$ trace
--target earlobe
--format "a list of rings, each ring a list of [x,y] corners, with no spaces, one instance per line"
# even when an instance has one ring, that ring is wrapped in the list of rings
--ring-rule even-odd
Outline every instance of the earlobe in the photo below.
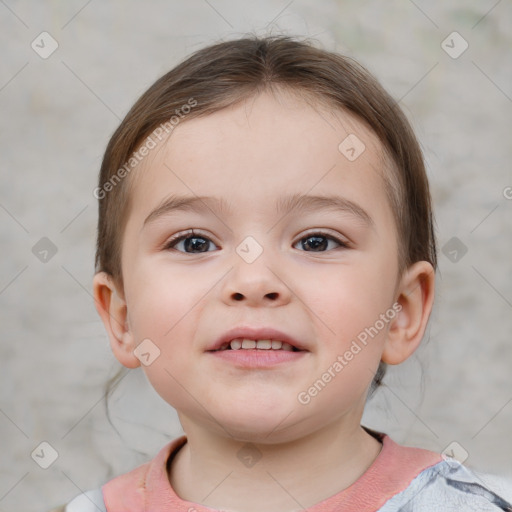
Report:
[[[433,305],[435,286],[435,272],[431,264],[425,261],[419,261],[410,266],[402,276],[399,288],[397,302],[400,307],[398,314],[391,323],[382,356],[382,362],[392,365],[398,364],[406,360],[417,348],[422,340]]]
[[[135,347],[133,337],[129,325],[127,315],[127,306],[124,298],[121,293],[117,288],[111,276],[105,272],[98,272],[93,279],[93,292],[96,308],[103,322],[109,338],[112,351],[120,363],[129,368],[135,368],[140,366],[140,362],[133,353]]]

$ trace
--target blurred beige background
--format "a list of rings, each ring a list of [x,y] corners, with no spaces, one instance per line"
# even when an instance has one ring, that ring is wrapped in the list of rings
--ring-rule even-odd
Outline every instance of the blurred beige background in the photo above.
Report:
[[[249,31],[313,36],[327,49],[353,56],[370,69],[401,105],[414,126],[424,149],[435,202],[440,258],[436,306],[423,347],[412,360],[388,373],[385,386],[369,404],[364,424],[389,434],[397,441],[441,452],[451,446],[467,457],[466,464],[483,472],[482,479],[510,497],[512,473],[512,265],[512,157],[512,3],[493,0],[439,2],[418,1],[267,0],[255,3],[230,0],[151,1],[4,1],[0,2],[0,39],[3,47],[0,70],[1,145],[0,230],[3,257],[0,266],[0,384],[0,512],[46,510],[147,460],[170,439],[182,434],[175,412],[156,395],[139,369],[126,376],[111,401],[111,415],[119,436],[106,420],[102,398],[104,382],[118,369],[91,297],[97,206],[93,193],[103,151],[111,134],[134,101],[153,81],[193,51],[216,40],[237,38]]]

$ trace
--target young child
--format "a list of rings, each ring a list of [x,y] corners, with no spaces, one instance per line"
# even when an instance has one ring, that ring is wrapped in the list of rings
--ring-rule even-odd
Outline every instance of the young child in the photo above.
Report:
[[[386,365],[402,363],[416,350],[424,334],[434,299],[436,250],[429,189],[420,147],[401,109],[368,72],[352,60],[285,36],[260,38],[253,36],[206,46],[159,79],[134,105],[110,140],[103,161],[98,189],[99,216],[94,297],[116,358],[128,369],[141,366],[154,389],[177,411],[185,434],[163,447],[153,460],[70,502],[67,512],[205,512],[215,510],[244,512],[339,511],[512,511],[512,507],[453,459],[426,450],[400,446],[385,435],[360,425],[367,396],[380,384]]]

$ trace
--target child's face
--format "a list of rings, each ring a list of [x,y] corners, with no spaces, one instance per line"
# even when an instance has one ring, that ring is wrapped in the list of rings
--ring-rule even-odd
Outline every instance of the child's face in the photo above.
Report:
[[[286,440],[313,432],[322,426],[361,416],[366,394],[385,349],[388,332],[399,316],[391,309],[399,295],[397,231],[382,176],[385,172],[378,138],[347,113],[316,110],[292,96],[263,94],[238,106],[180,123],[161,151],[153,151],[136,171],[131,209],[123,239],[122,268],[127,315],[126,330],[113,345],[115,354],[127,367],[140,365],[131,351],[146,338],[159,348],[161,354],[144,370],[157,392],[178,411],[182,422],[199,424],[210,430],[249,439]],[[232,327],[241,326],[274,327],[301,341],[307,349],[293,361],[262,368],[242,368],[207,351],[213,342]],[[357,209],[302,208],[289,214],[276,210],[276,205],[291,196],[333,196],[357,205]],[[144,220],[171,195],[208,196],[224,201],[231,211],[220,211],[214,202],[198,203],[202,211],[178,210]],[[361,148],[343,154],[337,147],[352,132],[367,146],[357,159],[349,161]],[[246,236],[264,250],[252,263],[242,258]],[[198,239],[180,241],[172,250],[164,246],[173,235],[193,228]],[[363,344],[357,336],[375,324],[381,329]],[[321,389],[315,393],[310,387],[323,378]],[[342,248],[330,235],[349,245]]]

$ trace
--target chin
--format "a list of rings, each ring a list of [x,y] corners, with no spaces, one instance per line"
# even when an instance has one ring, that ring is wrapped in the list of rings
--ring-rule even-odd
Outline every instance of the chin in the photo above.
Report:
[[[223,433],[228,433],[231,437],[237,441],[249,443],[272,444],[289,442],[300,437],[301,434],[297,428],[297,424],[302,423],[289,412],[293,410],[293,406],[288,405],[287,407],[280,407],[275,411],[264,409],[253,408],[247,411],[239,407],[227,410],[225,415],[213,413],[215,417],[224,428]],[[236,410],[236,414],[232,413]]]

